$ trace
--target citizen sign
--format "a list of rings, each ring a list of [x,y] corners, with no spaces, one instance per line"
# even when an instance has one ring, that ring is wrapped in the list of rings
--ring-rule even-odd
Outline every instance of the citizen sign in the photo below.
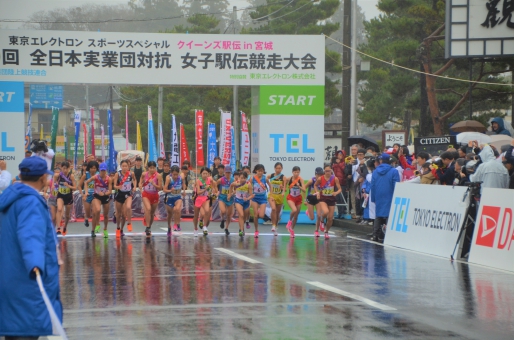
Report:
[[[510,250],[511,246],[514,241],[514,229],[512,223],[513,214],[512,209],[508,207],[488,206],[483,206],[482,214],[479,223],[479,227],[477,231],[476,245],[485,247],[494,248],[501,250]]]

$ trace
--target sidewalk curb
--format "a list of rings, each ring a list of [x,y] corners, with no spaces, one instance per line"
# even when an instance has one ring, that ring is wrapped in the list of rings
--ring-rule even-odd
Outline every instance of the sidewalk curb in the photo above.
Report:
[[[333,223],[333,227],[335,227],[344,231],[349,231],[368,234],[373,232],[373,226],[356,224],[354,220],[338,219],[334,219]]]

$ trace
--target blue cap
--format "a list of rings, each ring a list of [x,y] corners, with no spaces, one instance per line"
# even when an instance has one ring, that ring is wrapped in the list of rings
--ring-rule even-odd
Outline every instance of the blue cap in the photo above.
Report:
[[[227,173],[228,172],[232,173],[232,168],[229,166],[225,166],[224,172]]]
[[[390,161],[390,155],[387,153],[383,153],[377,158],[383,161],[388,162]]]
[[[324,173],[324,172],[323,168],[319,167],[318,166],[315,170],[315,174],[319,175],[323,175]]]
[[[99,166],[99,170],[102,171],[107,171],[108,169],[107,164],[105,163],[101,163]]]
[[[19,166],[20,174],[23,176],[41,176],[45,174],[53,175],[53,172],[49,171],[47,166],[47,162],[43,159],[39,157],[35,156],[33,157],[28,157],[23,159]]]

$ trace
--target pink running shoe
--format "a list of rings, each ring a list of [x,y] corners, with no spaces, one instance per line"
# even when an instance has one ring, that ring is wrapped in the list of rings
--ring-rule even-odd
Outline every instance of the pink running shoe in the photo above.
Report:
[[[326,232],[323,234],[325,235],[325,239],[329,239],[330,237],[329,238],[329,234],[330,233]]]
[[[290,230],[290,237],[293,238],[295,237],[294,229],[290,228],[289,232]]]
[[[323,232],[325,231],[324,223],[322,222],[321,221],[319,226],[322,233]]]
[[[257,231],[255,231],[254,236],[256,238],[260,237],[259,236],[259,232]]]
[[[315,231],[314,235],[316,236],[314,237],[319,237],[320,236],[318,231]]]
[[[288,221],[287,226],[286,224],[286,228],[290,233],[292,229],[291,230],[292,222],[293,221]]]
[[[178,231],[178,226],[175,224],[173,227],[173,231]]]

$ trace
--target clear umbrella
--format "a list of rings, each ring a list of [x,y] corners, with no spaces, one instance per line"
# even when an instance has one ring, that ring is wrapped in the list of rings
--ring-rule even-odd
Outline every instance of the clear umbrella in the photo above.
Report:
[[[461,133],[456,136],[457,140],[457,142],[462,144],[466,144],[470,141],[476,141],[480,144],[486,144],[491,142],[491,136],[489,136],[485,134],[477,132],[465,132]]]

